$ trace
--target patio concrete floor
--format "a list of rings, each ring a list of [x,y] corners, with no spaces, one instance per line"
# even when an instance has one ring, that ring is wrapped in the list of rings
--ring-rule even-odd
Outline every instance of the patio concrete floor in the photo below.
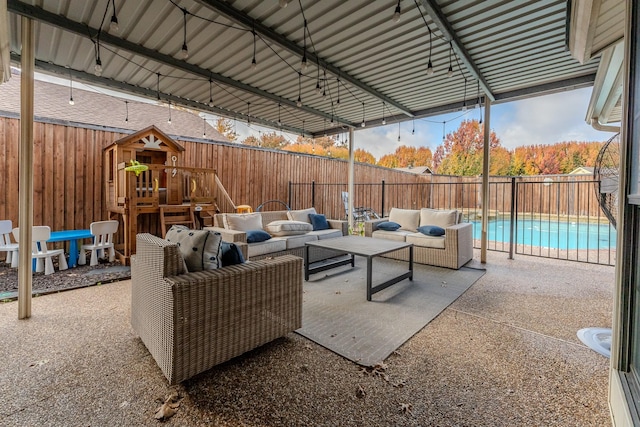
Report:
[[[489,252],[486,274],[455,302],[387,359],[385,372],[364,372],[360,367],[294,333],[219,366],[180,385],[171,388],[130,325],[130,280],[34,298],[31,319],[18,321],[18,302],[0,304],[0,356],[3,368],[0,374],[0,424],[10,426],[82,426],[158,425],[153,413],[170,392],[177,392],[181,399],[177,414],[162,425],[190,426],[209,425],[234,426],[410,426],[610,426],[607,398],[609,360],[584,346],[576,337],[576,331],[588,326],[611,327],[614,268],[520,256],[510,261],[504,253]]]

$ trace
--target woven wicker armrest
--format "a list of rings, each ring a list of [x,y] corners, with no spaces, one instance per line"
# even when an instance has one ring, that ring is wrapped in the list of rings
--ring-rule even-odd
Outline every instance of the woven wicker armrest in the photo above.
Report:
[[[370,220],[365,221],[365,236],[368,237],[372,237],[372,233],[377,229],[377,225],[383,222],[388,221],[388,218],[382,218],[378,219]]]
[[[341,233],[345,236],[348,235],[348,221],[342,220],[327,219],[328,224],[331,229],[339,229],[343,232]]]
[[[445,249],[449,252],[456,253],[459,261],[459,266],[473,257],[473,227],[471,223],[460,223],[455,225],[445,228]]]
[[[219,227],[204,227],[205,230],[216,232],[220,233],[223,241],[234,243],[239,243],[237,242],[246,243],[247,241],[246,232],[227,229]]]

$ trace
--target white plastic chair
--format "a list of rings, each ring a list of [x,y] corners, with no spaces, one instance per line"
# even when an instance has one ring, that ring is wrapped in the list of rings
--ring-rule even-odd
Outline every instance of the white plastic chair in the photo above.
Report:
[[[18,248],[18,244],[11,241],[12,225],[12,220],[0,220],[0,252],[7,252],[6,259],[5,263],[12,263],[12,256],[14,255],[14,251],[17,255]]]
[[[115,259],[115,251],[113,241],[113,234],[117,232],[119,223],[115,220],[110,220],[106,221],[91,222],[90,227],[91,232],[94,236],[94,242],[90,244],[85,244],[81,246],[78,262],[79,265],[86,265],[86,251],[91,249],[91,256],[90,265],[94,266],[98,264],[98,258],[104,257],[105,250],[108,250],[109,258],[109,262],[113,262]]]
[[[51,232],[49,226],[32,226],[32,258],[36,258],[36,272],[40,272],[44,271],[45,276],[54,273],[54,268],[52,258],[58,255],[59,270],[67,270],[68,266],[63,249],[48,250],[46,242],[50,237]],[[12,267],[18,267],[18,252],[15,251],[12,261]],[[19,228],[14,228],[12,232],[15,240],[19,243]]]

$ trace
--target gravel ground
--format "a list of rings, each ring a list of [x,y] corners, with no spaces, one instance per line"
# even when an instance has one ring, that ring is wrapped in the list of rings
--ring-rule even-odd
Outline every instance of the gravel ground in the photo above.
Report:
[[[41,294],[111,282],[130,278],[130,268],[122,266],[118,261],[111,263],[102,261],[96,266],[91,266],[87,265],[74,267],[60,272],[54,262],[55,272],[47,276],[42,273],[33,272],[32,289],[34,294]],[[18,270],[15,268],[11,268],[9,264],[0,261],[0,297],[6,298],[10,298],[12,293],[16,293],[18,286]]]

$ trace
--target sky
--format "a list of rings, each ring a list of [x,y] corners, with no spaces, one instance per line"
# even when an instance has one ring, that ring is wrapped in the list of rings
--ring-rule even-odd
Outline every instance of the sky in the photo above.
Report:
[[[528,145],[551,144],[564,141],[607,141],[613,134],[609,132],[598,131],[586,124],[585,117],[592,89],[590,87],[506,103],[493,105],[491,109],[491,129],[495,132],[503,147],[511,150],[519,146]],[[479,119],[481,111],[477,108],[470,108],[465,112],[458,112],[400,123],[400,141],[398,141],[399,131],[397,122],[374,128],[356,129],[354,134],[355,148],[361,148],[369,152],[378,160],[386,154],[391,154],[401,145],[430,148],[433,152],[443,141],[443,121],[445,134],[455,131],[463,120]],[[260,132],[272,132],[274,130],[254,125],[248,126],[246,122],[236,121],[236,130],[239,142],[251,135],[259,137]],[[68,85],[68,80],[44,75],[39,75],[41,79],[60,84]],[[92,90],[91,86],[76,81],[73,85],[85,90]],[[216,116],[201,113],[213,126]],[[298,135],[282,133],[289,141],[294,142]],[[96,91],[107,94],[116,94],[106,89],[100,88]],[[145,102],[155,102],[132,96],[127,97]]]

